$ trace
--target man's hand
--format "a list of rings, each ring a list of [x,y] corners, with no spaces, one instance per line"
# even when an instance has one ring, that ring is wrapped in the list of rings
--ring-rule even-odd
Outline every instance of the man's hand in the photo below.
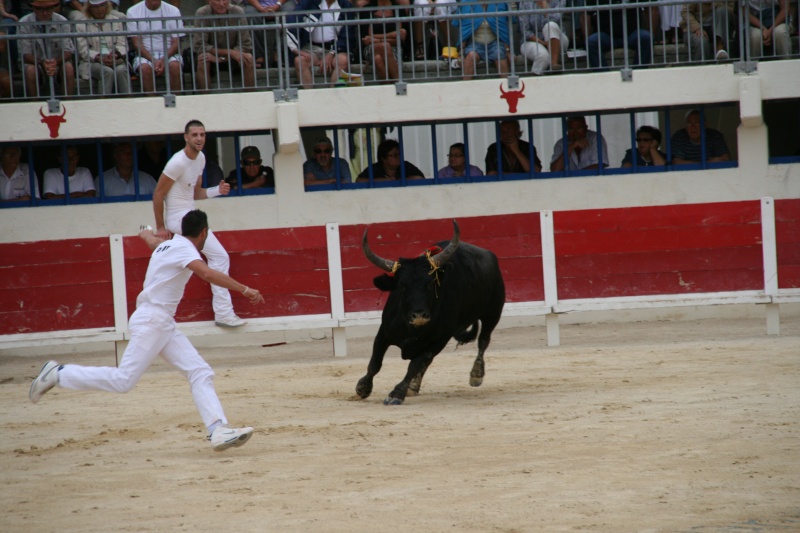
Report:
[[[230,184],[225,181],[221,181],[219,185],[219,189],[220,195],[228,195],[231,189]]]
[[[254,304],[264,303],[264,298],[261,294],[257,289],[247,288],[242,294],[249,299],[251,304],[256,305]]]
[[[161,228],[157,228],[153,233],[154,236],[161,239],[168,240],[172,238],[172,234],[166,228],[162,227]],[[140,236],[142,235],[140,232]]]
[[[58,71],[58,67],[55,59],[42,59],[42,65],[46,75],[49,76],[55,76]]]

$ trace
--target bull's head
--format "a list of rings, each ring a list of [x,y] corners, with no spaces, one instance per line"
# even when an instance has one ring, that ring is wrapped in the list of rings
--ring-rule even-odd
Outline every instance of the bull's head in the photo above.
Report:
[[[67,122],[64,117],[66,113],[66,108],[67,107],[63,106],[63,113],[60,115],[45,115],[40,107],[40,114],[42,117],[41,122],[46,124],[49,129],[51,138],[57,138],[59,133],[60,124]]]
[[[500,88],[501,95],[500,98],[502,99],[506,99],[508,103],[510,113],[516,113],[519,99],[524,98],[524,90],[525,86],[523,81],[522,86],[520,90],[508,91],[503,90],[503,84],[501,81]]]
[[[425,254],[412,259],[401,258],[395,261],[382,258],[370,250],[367,238],[367,230],[365,230],[362,241],[362,249],[365,255],[373,264],[392,275],[385,274],[374,279],[374,283],[377,288],[384,291],[392,291],[395,298],[399,299],[399,311],[411,326],[423,326],[431,320],[431,310],[437,295],[438,284],[440,283],[440,272],[459,247],[460,231],[457,222],[453,220],[454,232],[450,241],[440,252],[433,255]],[[391,304],[391,298],[387,305]]]

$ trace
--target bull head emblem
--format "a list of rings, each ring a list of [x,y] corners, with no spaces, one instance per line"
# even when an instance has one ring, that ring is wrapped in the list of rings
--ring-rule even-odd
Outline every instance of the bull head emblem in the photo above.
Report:
[[[508,103],[510,113],[516,113],[519,99],[524,98],[524,90],[525,86],[523,81],[522,86],[520,90],[508,91],[503,90],[503,84],[501,81],[500,88],[501,95],[500,98],[502,99],[506,99]]]
[[[40,114],[42,117],[41,122],[46,124],[49,129],[51,138],[57,138],[59,134],[59,129],[61,124],[66,122],[66,119],[64,117],[66,113],[66,108],[67,107],[63,106],[63,111],[61,115],[45,115],[43,112],[43,108],[40,108]]]

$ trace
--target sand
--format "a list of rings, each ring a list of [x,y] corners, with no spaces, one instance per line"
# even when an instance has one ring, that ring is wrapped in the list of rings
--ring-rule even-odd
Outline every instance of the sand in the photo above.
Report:
[[[800,532],[800,323],[784,321],[781,337],[766,336],[763,319],[711,320],[562,326],[562,347],[547,348],[543,327],[498,330],[486,358],[487,375],[481,388],[469,387],[468,376],[477,348],[448,346],[430,368],[419,396],[408,398],[403,406],[384,406],[381,401],[405,373],[405,364],[391,348],[370,398],[356,399],[353,388],[366,369],[372,339],[349,340],[349,357],[333,359],[330,341],[299,342],[280,346],[203,350],[217,374],[216,386],[231,423],[253,425],[257,432],[245,446],[219,453],[211,450],[184,379],[162,363],[155,364],[131,393],[120,395],[53,389],[36,406],[27,401],[27,391],[44,358],[0,357],[1,529],[8,532],[217,531],[345,532],[390,531],[441,532]],[[68,363],[113,364],[111,351],[70,357]]]

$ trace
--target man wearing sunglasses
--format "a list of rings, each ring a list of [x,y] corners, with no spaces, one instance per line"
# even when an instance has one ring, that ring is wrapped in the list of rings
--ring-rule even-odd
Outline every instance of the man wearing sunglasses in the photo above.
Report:
[[[59,6],[59,0],[34,0],[32,4],[33,12],[20,19],[18,33],[29,37],[19,39],[19,51],[23,65],[26,96],[40,96],[40,83],[45,87],[50,77],[65,95],[75,94],[75,70],[72,61],[75,51],[72,39],[44,37],[48,34],[70,33],[71,29],[66,18],[53,11]]]
[[[344,159],[333,156],[333,146],[331,140],[327,137],[321,137],[315,143],[312,155],[303,165],[304,183],[306,185],[329,184],[336,183],[337,177],[337,166],[338,168],[338,177],[341,183],[351,183],[351,175],[348,163]]]
[[[242,189],[263,188],[275,188],[273,168],[262,165],[262,160],[259,149],[254,146],[247,146],[241,152],[241,160],[240,158]],[[233,169],[229,174],[225,181],[231,186],[231,189],[237,189],[238,185],[237,170]]]

